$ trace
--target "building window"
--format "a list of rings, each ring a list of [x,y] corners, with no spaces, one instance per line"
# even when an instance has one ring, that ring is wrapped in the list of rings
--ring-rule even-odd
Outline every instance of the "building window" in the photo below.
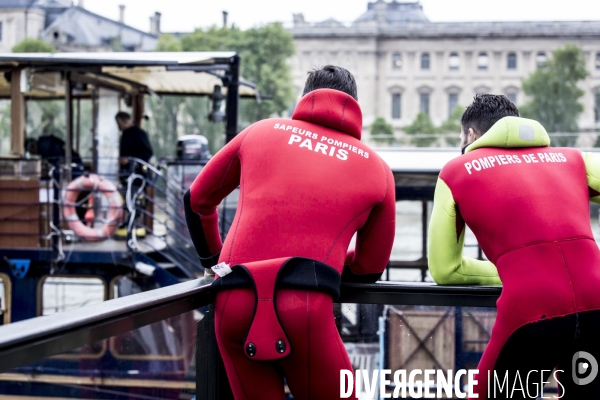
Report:
[[[506,96],[513,104],[516,104],[517,100],[517,93],[515,92],[511,92],[513,93],[507,93]]]
[[[448,98],[448,106],[449,104],[448,115],[449,117],[453,115],[452,114],[455,108],[457,107],[458,103],[458,93],[449,93]]]
[[[402,54],[400,53],[394,53],[393,56],[393,69],[397,70],[401,70],[403,65]]]
[[[539,68],[546,62],[547,58],[546,53],[544,52],[538,52],[536,56],[536,64],[537,68]]]
[[[429,93],[420,93],[420,111],[428,115],[429,115],[429,111],[430,95]]]
[[[458,70],[460,66],[460,59],[458,53],[450,53],[449,60],[449,69],[452,70]]]
[[[401,117],[401,94],[399,93],[393,93],[392,96],[392,119],[400,119]]]
[[[422,53],[421,58],[421,69],[424,70],[429,70],[430,68],[430,54],[428,53]]]
[[[517,57],[516,53],[509,53],[507,57],[507,69],[511,69],[513,70],[517,68]]]
[[[477,66],[478,70],[487,70],[489,65],[489,58],[487,53],[483,52],[479,54],[477,60]]]
[[[596,123],[600,122],[600,92],[596,92],[598,93],[595,93],[595,103],[594,107],[595,117],[595,121]]]
[[[595,64],[596,70],[600,70],[600,52],[598,52],[597,54],[596,52],[596,57]]]

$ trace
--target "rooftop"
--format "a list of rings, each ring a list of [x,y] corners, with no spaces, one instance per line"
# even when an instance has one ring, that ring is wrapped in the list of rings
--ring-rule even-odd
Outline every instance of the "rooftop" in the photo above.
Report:
[[[291,31],[296,38],[307,37],[359,37],[428,38],[493,37],[543,37],[600,38],[600,21],[510,21],[470,22],[430,22],[424,13],[422,5],[419,1],[408,2],[377,0],[368,3],[367,11],[351,23],[343,24],[332,18],[321,22],[311,23],[305,21],[302,14],[294,14],[294,25]]]
[[[123,48],[130,51],[134,49],[139,49],[143,51],[150,51],[155,48],[157,37],[147,32],[142,31],[117,21],[112,20],[94,13],[82,8],[73,6],[69,8],[58,16],[42,33],[42,37],[51,42],[58,37],[54,35],[66,35],[66,43],[70,45],[93,46],[110,46],[113,39],[119,37]]]
[[[0,3],[0,8],[13,8],[17,9],[24,8],[67,8],[72,6],[72,0],[2,0]]]
[[[376,0],[378,1],[368,3],[368,10],[357,19],[354,23],[360,23],[372,21],[383,22],[394,25],[410,22],[429,22],[429,20],[423,12],[423,8],[419,1],[411,2],[399,2],[395,0],[388,3],[383,0]]]

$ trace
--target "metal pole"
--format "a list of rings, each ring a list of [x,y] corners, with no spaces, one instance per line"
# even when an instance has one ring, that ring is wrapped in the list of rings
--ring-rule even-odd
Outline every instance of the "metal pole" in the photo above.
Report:
[[[427,261],[427,250],[428,234],[427,230],[428,212],[428,200],[422,200],[422,260]],[[421,271],[422,277],[422,281],[425,282],[427,268],[422,267]]]
[[[228,87],[226,109],[226,143],[230,142],[237,134],[239,109],[239,87],[240,65],[241,57],[237,54],[230,59],[230,69],[229,74],[230,80],[228,83]]]
[[[216,340],[214,325],[214,304],[210,304],[204,316],[197,324],[196,353],[196,398],[210,400],[234,400],[233,396],[219,351]]]
[[[70,182],[72,178],[72,169],[71,165],[72,161],[73,133],[73,123],[72,118],[73,114],[71,73],[67,72],[65,75],[65,146],[65,177],[67,182]]]
[[[22,69],[16,68],[11,71],[11,154],[19,156],[23,156],[24,154],[25,123],[24,110],[24,97],[21,89]]]
[[[76,132],[76,146],[75,146],[77,153],[81,155],[80,150],[80,143],[81,123],[81,99],[77,98],[77,111]]]
[[[91,171],[97,174],[99,166],[99,152],[98,145],[99,147],[98,126],[99,104],[98,98],[99,94],[97,87],[94,87],[92,94],[92,164]]]

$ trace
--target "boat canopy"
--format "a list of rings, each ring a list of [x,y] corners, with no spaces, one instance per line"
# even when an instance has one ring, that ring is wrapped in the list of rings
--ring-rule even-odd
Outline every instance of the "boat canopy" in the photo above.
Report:
[[[0,77],[0,97],[7,98],[11,97],[10,80],[10,72],[16,69],[22,70],[21,93],[27,98],[41,99],[48,98],[61,98],[65,96],[64,72],[69,71],[71,81],[82,84],[75,87],[74,96],[85,97],[91,96],[91,91],[85,84],[105,87],[124,93],[170,94],[191,96],[198,95],[213,95],[215,85],[222,86],[222,93],[227,94],[227,85],[223,83],[232,64],[231,59],[236,56],[235,52],[116,52],[112,53],[0,53],[0,71],[4,72]],[[240,78],[239,94],[243,97],[257,97],[255,85]]]

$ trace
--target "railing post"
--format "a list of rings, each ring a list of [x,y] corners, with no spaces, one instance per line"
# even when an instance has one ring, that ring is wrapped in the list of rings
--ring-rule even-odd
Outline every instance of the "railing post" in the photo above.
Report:
[[[462,330],[463,322],[463,316],[461,307],[454,307],[455,323],[455,372],[465,367],[463,348],[463,328]]]
[[[214,328],[214,304],[211,304],[203,319],[198,322],[197,327],[196,352],[196,399],[211,400],[234,400],[220,353],[218,349]]]

